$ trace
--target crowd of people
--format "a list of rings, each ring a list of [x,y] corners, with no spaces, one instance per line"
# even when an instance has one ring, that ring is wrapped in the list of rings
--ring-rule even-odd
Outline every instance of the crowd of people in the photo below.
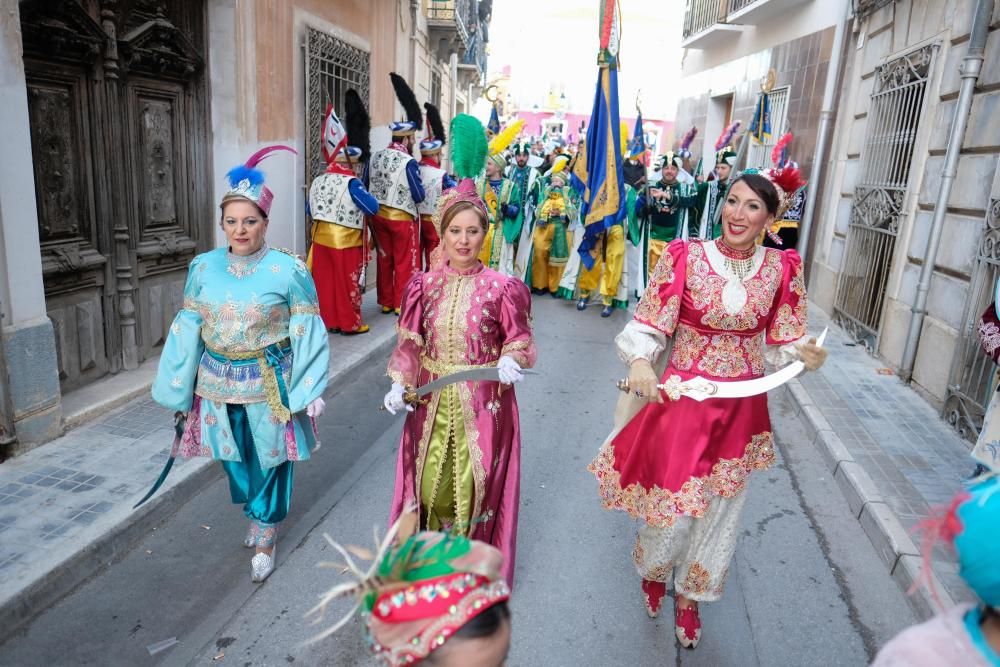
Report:
[[[602,504],[640,521],[632,555],[638,575],[636,598],[654,618],[672,591],[675,633],[680,646],[695,648],[703,635],[699,604],[720,599],[734,551],[748,478],[776,461],[765,392],[752,389],[765,374],[765,359],[777,367],[798,360],[810,371],[822,367],[827,353],[808,334],[803,263],[779,232],[805,186],[795,164],[782,158],[772,168],[735,171],[737,154],[729,145],[719,145],[710,179],[693,178],[685,149],[660,156],[648,172],[645,140],[624,147],[622,213],[581,260],[583,194],[587,175],[585,145],[564,151],[520,136],[518,125],[490,133],[473,116],[457,115],[447,133],[436,107],[420,105],[404,80],[392,74],[392,84],[408,118],[390,123],[391,143],[372,152],[368,114],[354,90],[345,95],[344,123],[331,107],[322,128],[327,170],[313,179],[309,194],[313,241],[305,262],[265,242],[272,196],[258,162],[289,147],[267,147],[230,171],[219,213],[228,246],[197,256],[190,267],[182,308],[171,326],[153,389],[155,400],[178,413],[178,437],[171,456],[209,456],[222,462],[234,502],[244,506],[252,581],[263,582],[276,568],[277,527],[290,509],[294,462],[307,460],[315,446],[328,373],[330,332],[353,336],[368,331],[360,310],[370,249],[375,249],[377,297],[382,313],[399,318],[384,408],[405,415],[392,498],[387,498],[392,529],[362,570],[345,548],[334,545],[357,580],[333,587],[316,610],[343,596],[356,596],[370,648],[388,664],[503,664],[510,642],[509,598],[514,587],[520,482],[521,427],[514,387],[537,359],[531,316],[533,294],[572,300],[580,311],[599,298],[604,317],[634,305],[630,319],[612,344],[629,370],[608,437],[589,466]],[[997,569],[981,566],[996,555],[994,481],[957,498],[947,521],[954,539],[962,522],[979,533],[960,542],[983,603],[931,628],[939,637],[968,630],[960,649],[988,658],[995,646]],[[707,384],[745,387],[742,397],[693,400],[684,394]],[[880,664],[909,664],[905,647],[890,645]],[[449,170],[442,168],[445,146],[450,150]]]

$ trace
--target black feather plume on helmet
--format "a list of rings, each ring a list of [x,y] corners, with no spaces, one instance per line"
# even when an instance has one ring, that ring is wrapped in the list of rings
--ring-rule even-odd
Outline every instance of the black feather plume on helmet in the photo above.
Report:
[[[446,135],[442,120],[438,108],[434,105],[430,103],[425,103],[424,107],[426,111],[427,121],[433,139],[439,140],[443,144],[447,142]]]
[[[361,162],[367,162],[370,155],[370,133],[371,127],[369,115],[359,94],[355,89],[348,89],[345,94],[345,128],[348,138],[348,144],[362,149]]]
[[[408,121],[415,123],[417,131],[423,129],[423,121],[421,109],[415,95],[410,87],[405,80],[396,73],[392,72],[390,78],[397,98],[404,109]]]

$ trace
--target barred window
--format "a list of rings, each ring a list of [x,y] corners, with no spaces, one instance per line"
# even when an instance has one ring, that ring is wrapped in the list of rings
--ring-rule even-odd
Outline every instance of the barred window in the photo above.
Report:
[[[441,107],[442,85],[442,78],[440,72],[436,69],[432,69],[431,74],[429,97],[429,102],[440,109]]]
[[[339,116],[344,113],[344,102],[346,91],[352,88],[357,91],[365,103],[369,105],[370,75],[370,54],[319,30],[307,28],[305,56],[306,88],[306,135],[305,139],[306,153],[306,181],[326,169],[322,154],[322,124],[328,104],[332,104]]]
[[[770,105],[770,120],[771,136],[762,143],[758,143],[754,138],[750,140],[746,166],[753,168],[768,168],[772,167],[771,154],[774,146],[783,134],[788,131],[787,122],[788,103],[790,87],[774,88],[768,96]]]

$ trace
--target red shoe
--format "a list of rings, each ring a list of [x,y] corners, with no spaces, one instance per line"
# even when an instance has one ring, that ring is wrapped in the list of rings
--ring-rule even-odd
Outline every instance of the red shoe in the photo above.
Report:
[[[656,618],[662,606],[662,601],[666,591],[666,583],[643,579],[641,585],[644,595],[647,612],[650,618]]]
[[[700,640],[701,632],[701,625],[698,607],[692,607],[684,608],[677,606],[675,610],[675,633],[678,640],[683,647],[689,649],[694,649]]]

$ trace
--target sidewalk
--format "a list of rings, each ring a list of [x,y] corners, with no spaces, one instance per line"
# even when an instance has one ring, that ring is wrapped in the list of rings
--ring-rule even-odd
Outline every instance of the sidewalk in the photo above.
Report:
[[[221,468],[208,458],[177,459],[168,478],[156,495],[134,512],[131,508],[152,485],[167,458],[173,438],[172,413],[152,401],[147,390],[142,395],[47,444],[10,459],[0,465],[0,637],[8,635],[129,549],[134,540],[174,512],[183,501],[221,474]],[[381,316],[373,298],[363,311],[372,332],[354,337],[330,335],[331,363],[327,397],[342,382],[349,382],[357,369],[370,362],[382,364],[395,339],[395,317]]]
[[[886,365],[858,346],[817,307],[809,307],[809,332],[817,335],[826,325],[831,327],[825,344],[831,354],[820,372],[806,374],[790,382],[787,389],[815,437],[814,444],[819,447],[859,521],[897,583],[907,591],[921,572],[920,538],[911,529],[934,509],[947,504],[975,466],[969,456],[970,446],[943,421],[937,411],[895,375],[878,372]],[[954,557],[941,545],[933,551],[932,566],[937,595],[944,605],[973,599],[958,575]],[[935,610],[932,596],[924,588],[910,599],[919,615],[927,617]]]

